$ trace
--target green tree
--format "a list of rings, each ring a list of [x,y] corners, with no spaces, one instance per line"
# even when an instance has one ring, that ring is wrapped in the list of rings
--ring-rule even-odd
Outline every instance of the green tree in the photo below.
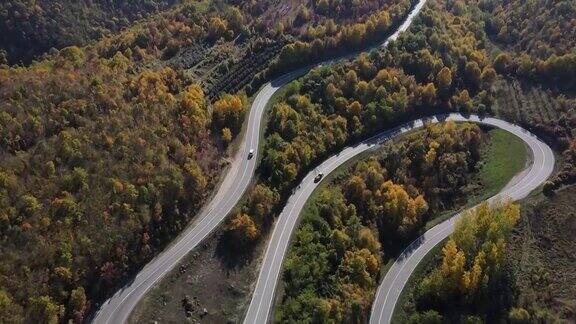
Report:
[[[71,291],[70,298],[69,307],[74,313],[76,318],[81,322],[83,319],[87,304],[87,298],[83,287],[79,287]]]
[[[466,80],[470,86],[474,89],[479,89],[481,85],[482,78],[481,77],[482,73],[477,63],[473,61],[470,61],[466,63],[465,68],[465,74]]]
[[[507,53],[502,53],[498,55],[494,61],[493,65],[495,69],[498,73],[505,74],[509,72],[509,68],[512,61],[511,56]]]
[[[486,66],[483,70],[481,75],[482,85],[483,83],[483,88],[488,89],[490,89],[493,85],[496,80],[497,77],[496,72],[493,68]]]
[[[423,104],[430,106],[435,106],[436,102],[436,89],[433,83],[429,83],[423,88],[422,93],[422,98]]]
[[[65,309],[64,306],[58,304],[53,301],[51,297],[47,296],[41,296],[39,297],[32,297],[30,300],[30,316],[31,320],[37,321],[41,323],[57,324],[65,313]]]
[[[0,289],[0,319],[4,322],[8,324],[13,324],[25,322],[24,321],[21,307],[13,301],[12,297],[5,291]]]

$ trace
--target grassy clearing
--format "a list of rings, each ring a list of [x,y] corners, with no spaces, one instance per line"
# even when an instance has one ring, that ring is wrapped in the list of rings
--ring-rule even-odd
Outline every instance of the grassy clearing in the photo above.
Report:
[[[481,187],[470,198],[466,206],[460,209],[461,210],[468,208],[496,194],[504,188],[512,179],[517,174],[525,168],[527,160],[527,149],[521,139],[506,131],[499,129],[493,129],[488,132],[490,139],[490,144],[485,153],[482,161],[482,165],[477,176],[477,181]],[[392,320],[393,323],[402,323],[407,321],[413,306],[412,299],[412,293],[416,286],[433,267],[438,263],[441,258],[441,251],[444,243],[438,245],[428,254],[417,267],[411,276],[400,296]],[[454,215],[458,211],[448,211],[435,218],[426,225],[428,229]]]
[[[491,196],[502,190],[511,179],[515,175],[525,167],[526,163],[527,150],[525,145],[521,139],[506,131],[499,129],[494,129],[489,132],[491,139],[490,147],[487,152],[484,163],[480,171],[478,176],[482,183],[485,190],[485,195]]]
[[[527,148],[521,139],[514,135],[501,129],[492,129],[487,132],[490,139],[490,143],[481,161],[482,165],[476,177],[477,188],[471,192],[466,203],[459,208],[446,211],[432,218],[426,225],[427,230],[444,221],[459,212],[475,205],[495,195],[499,192],[520,172],[525,168],[527,161]]]

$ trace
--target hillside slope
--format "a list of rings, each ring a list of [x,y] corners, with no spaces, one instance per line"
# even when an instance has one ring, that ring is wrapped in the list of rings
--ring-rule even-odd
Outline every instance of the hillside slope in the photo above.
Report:
[[[69,1],[59,0],[7,0],[0,3],[0,49],[5,49],[8,62],[13,63],[29,63],[32,59],[54,47],[58,49],[72,45],[81,45],[129,26],[132,22],[168,8],[176,4],[180,0],[146,0],[124,1],[94,0]]]

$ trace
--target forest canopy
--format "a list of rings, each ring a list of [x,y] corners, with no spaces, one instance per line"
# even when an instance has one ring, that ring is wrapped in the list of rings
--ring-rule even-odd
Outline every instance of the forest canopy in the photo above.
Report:
[[[274,75],[325,58],[324,54],[347,53],[380,41],[395,28],[415,2],[406,0],[344,1],[332,0],[294,1],[279,10],[275,1],[189,1],[176,5],[176,1],[38,1],[10,0],[0,3],[0,85],[0,316],[8,322],[83,321],[94,308],[186,226],[219,180],[232,140],[239,135],[248,107],[248,94]],[[574,41],[574,5],[568,1],[543,1],[541,11],[533,10],[538,1],[495,3],[491,1],[457,0],[445,2],[433,1],[421,13],[412,27],[390,46],[335,65],[319,67],[289,85],[270,110],[258,179],[225,226],[226,237],[237,252],[250,250],[265,234],[298,179],[330,154],[406,120],[439,112],[497,113],[552,141],[562,149],[565,161],[557,178],[545,186],[547,194],[575,180],[574,101],[568,90],[574,87],[576,60],[572,42],[557,41],[563,37]],[[428,128],[426,139],[393,147],[387,158],[362,165],[341,189],[324,193],[323,209],[300,235],[301,242],[310,242],[321,251],[333,240],[341,244],[318,258],[332,257],[330,267],[310,268],[313,273],[332,273],[341,285],[330,291],[323,286],[300,297],[294,288],[280,318],[298,318],[310,299],[323,312],[316,315],[345,319],[365,313],[369,303],[363,294],[374,289],[383,246],[374,240],[387,233],[399,238],[410,237],[433,211],[442,210],[467,193],[468,175],[478,162],[481,137],[476,127],[448,125]],[[555,99],[555,105],[543,105],[539,114],[523,108],[516,112],[495,110],[499,86],[515,82],[526,84]],[[299,282],[298,269],[291,269],[295,287],[316,287],[317,282]],[[26,62],[48,51],[47,56],[25,67],[3,63]],[[300,251],[305,262],[313,251]],[[347,261],[336,265],[334,254]]]
[[[125,1],[84,0],[78,1],[46,0],[35,1],[27,0],[5,0],[0,3],[0,50],[4,49],[5,61],[12,63],[29,63],[32,59],[54,47],[58,49],[74,45],[83,45],[91,41],[118,31],[129,26],[134,21],[169,8],[180,1],[176,0],[147,0]],[[0,65],[3,60],[0,56]]]
[[[44,45],[62,47],[26,67],[0,65],[0,148],[4,154],[0,155],[0,288],[1,313],[9,309],[5,317],[17,322],[83,321],[95,308],[95,304],[106,298],[140,267],[147,262],[186,226],[203,204],[221,175],[230,144],[239,133],[247,110],[248,98],[242,91],[256,73],[265,68],[283,44],[304,36],[307,24],[327,22],[328,18],[311,7],[309,21],[295,22],[297,13],[287,16],[283,33],[278,33],[265,18],[275,11],[270,1],[241,2],[187,1],[164,11],[172,2],[133,2],[126,4],[103,2],[79,2],[63,9],[61,2],[36,2],[36,6],[23,6],[22,2],[2,2],[0,15],[10,15],[11,19],[1,20],[0,29],[22,31],[2,33],[2,37],[38,37],[38,54]],[[280,189],[262,183],[252,191],[245,207],[230,219],[231,232],[243,234],[235,237],[246,244],[261,236],[261,225],[280,202]],[[58,33],[49,33],[55,22],[75,17],[74,10],[82,10],[91,28],[98,28],[100,21],[113,22],[122,31],[93,36],[63,25]],[[371,16],[372,7],[359,5],[358,10],[330,18],[340,29]],[[133,25],[112,19],[110,15],[123,16],[128,9],[138,20],[148,12],[160,12]],[[71,43],[57,43],[71,37]],[[36,55],[35,50],[21,55]],[[88,46],[79,46],[94,38]],[[22,15],[12,15],[15,9]]]
[[[276,312],[276,320],[283,323],[304,322],[317,322],[362,323],[368,319],[373,296],[379,281],[381,267],[389,261],[403,244],[415,238],[426,222],[443,210],[460,203],[459,199],[464,198],[480,157],[479,150],[483,147],[482,132],[478,126],[470,124],[457,125],[449,122],[444,124],[433,125],[388,144],[375,156],[354,164],[341,176],[322,189],[303,212],[301,224],[297,230],[287,257],[283,276],[284,288],[282,300]],[[461,140],[456,145],[455,138]]]
[[[514,302],[509,291],[512,284],[510,271],[505,258],[506,243],[511,232],[520,218],[519,206],[508,202],[490,206],[486,202],[464,214],[457,222],[455,230],[443,247],[439,264],[432,269],[416,287],[414,297],[417,309],[409,319],[409,323],[417,323],[433,315],[440,320],[489,322],[508,317],[508,311]],[[512,311],[510,319],[513,323],[517,319]]]

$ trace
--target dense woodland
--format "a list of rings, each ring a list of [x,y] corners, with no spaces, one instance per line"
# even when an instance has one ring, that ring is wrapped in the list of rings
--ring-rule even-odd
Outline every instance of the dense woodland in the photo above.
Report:
[[[420,113],[425,109],[436,111],[455,110],[480,113],[491,112],[496,78],[504,82],[519,79],[548,89],[555,101],[558,96],[561,110],[554,112],[560,119],[543,120],[532,117],[516,121],[544,136],[550,143],[565,151],[561,171],[546,187],[549,192],[563,185],[574,182],[574,147],[572,143],[575,116],[573,99],[567,98],[561,93],[573,86],[574,54],[560,49],[542,59],[529,51],[520,54],[510,47],[510,53],[498,52],[485,24],[486,13],[460,2],[450,2],[446,5],[434,1],[431,5],[435,10],[424,10],[408,33],[402,36],[386,50],[363,57],[348,65],[338,65],[314,70],[289,89],[285,101],[278,104],[272,109],[270,126],[289,146],[272,137],[275,151],[285,152],[286,159],[274,152],[267,151],[263,163],[263,173],[273,183],[282,181],[281,167],[290,172],[291,160],[297,168],[305,159],[298,159],[306,149],[301,147],[302,120],[316,129],[321,122],[306,122],[302,117],[302,103],[309,101],[322,106],[320,110],[337,118],[348,128],[331,126],[336,141],[344,130],[350,129],[348,140],[365,132],[370,134],[383,125],[402,118],[403,106],[412,115]],[[345,228],[348,217],[367,217],[372,211],[355,207],[350,211],[344,185],[343,193],[329,190],[320,194],[319,201],[310,213],[305,216],[303,225],[296,236],[284,277],[285,295],[277,316],[278,320],[288,322],[300,320],[348,322],[355,318],[361,321],[371,300],[374,274],[367,270],[369,265],[378,264],[378,252],[364,253],[365,276],[355,276],[366,290],[350,289],[344,261],[349,255],[339,254],[333,230]],[[477,256],[485,252],[467,251],[469,259],[461,275],[471,280],[477,274],[493,280],[491,290],[481,290],[479,285],[468,282],[466,291],[449,295],[450,300],[461,300],[471,309],[476,303],[485,308],[478,312],[506,318],[513,299],[512,295],[502,294],[509,299],[494,303],[490,296],[498,289],[512,289],[506,271],[499,272],[501,256]],[[405,90],[408,105],[402,106],[391,100],[378,100],[379,89],[374,91],[377,78],[370,78],[377,70],[380,77],[383,66],[395,68],[395,74],[390,73]],[[422,304],[444,303],[449,310],[450,302],[433,300],[441,290],[453,287],[446,281],[437,280],[420,290]],[[486,222],[496,223],[502,214],[510,220],[496,239],[499,248],[517,219],[518,212],[513,205],[494,211],[495,219]],[[349,243],[355,252],[365,248],[358,240],[358,227],[354,227]],[[441,320],[439,313],[416,314],[412,321]],[[391,231],[397,229],[398,224],[387,224],[384,230]],[[479,231],[476,238],[479,243],[486,241],[483,233]],[[323,147],[316,141],[311,152]],[[270,157],[277,162],[266,169]],[[444,196],[440,203],[449,201],[451,196]],[[412,80],[412,87],[407,86],[406,77]],[[340,222],[333,222],[334,215],[338,215]],[[318,132],[309,131],[313,139]],[[528,54],[532,65],[526,65]],[[387,237],[397,237],[387,232]],[[383,228],[378,227],[381,237]]]
[[[499,46],[503,49],[511,52],[511,56],[503,52],[496,67],[503,72],[512,72],[529,79],[563,89],[574,89],[576,72],[576,54],[574,50],[576,43],[576,22],[574,18],[576,14],[576,6],[573,1],[567,0],[525,1],[520,2],[514,1],[502,2],[488,0],[472,1],[453,1],[453,11],[457,14],[468,12],[481,17],[484,22],[487,35]],[[480,12],[476,11],[478,7]]]
[[[71,3],[59,0],[55,1],[8,0],[0,4],[0,48],[3,60],[10,63],[29,63],[35,58],[53,48],[58,49],[73,45],[81,46],[89,43],[93,40],[112,36],[121,29],[128,28],[136,21],[152,17],[149,21],[157,20],[159,12],[168,12],[165,18],[177,19],[178,7],[196,7],[200,8],[213,7],[220,12],[226,11],[229,5],[237,6],[242,15],[254,18],[249,21],[231,21],[224,15],[218,20],[210,21],[214,25],[213,36],[221,32],[230,37],[238,36],[232,33],[225,34],[228,24],[244,29],[244,35],[253,33],[261,37],[281,38],[285,35],[307,41],[333,36],[332,43],[341,37],[336,35],[341,33],[346,37],[363,29],[366,21],[369,29],[374,27],[374,23],[389,23],[390,15],[395,19],[405,14],[406,7],[395,8],[400,1],[383,0],[362,2],[356,1],[295,1],[288,3],[270,0],[258,0],[246,2],[230,0],[195,0],[189,1],[167,0],[141,0],[124,2],[96,1],[88,1],[84,0]],[[376,21],[379,16],[384,17],[386,21]],[[177,7],[176,11],[166,11],[173,6]],[[375,39],[384,35],[370,35]],[[194,25],[187,24],[187,27],[194,29]],[[373,31],[385,32],[385,28]],[[163,33],[165,26],[157,31]],[[332,46],[334,50],[339,48]]]
[[[458,125],[450,122],[430,126],[384,147],[378,155],[351,167],[349,172],[321,191],[313,203],[304,213],[302,223],[296,232],[293,243],[285,263],[283,300],[276,312],[276,320],[283,323],[306,322],[325,323],[329,322],[362,323],[368,319],[372,298],[378,284],[381,265],[387,262],[405,242],[412,240],[431,217],[461,201],[468,193],[471,180],[474,176],[483,146],[482,133],[477,125],[469,124]]]
[[[262,162],[259,169],[259,185],[248,193],[249,197],[262,190],[285,198],[301,176],[316,164],[348,143],[356,142],[405,120],[418,116],[453,111],[487,113],[493,101],[492,86],[497,76],[484,50],[483,43],[471,36],[471,32],[477,32],[481,25],[470,22],[462,23],[458,20],[443,21],[434,10],[429,9],[424,11],[411,30],[386,49],[365,54],[350,62],[316,68],[302,78],[289,84],[286,91],[270,111]],[[257,240],[273,221],[273,215],[279,210],[280,200],[267,199],[262,202],[249,198],[239,209],[228,227],[229,234],[233,237],[248,237],[243,242],[249,246]],[[254,204],[265,207],[255,216],[249,212]],[[451,28],[446,28],[446,24],[452,22],[458,24]],[[271,202],[279,202],[274,205],[266,205]],[[232,244],[236,249],[243,246]]]
[[[296,4],[285,17],[282,34],[275,27],[279,20],[266,20],[279,4],[269,1],[243,2],[233,6],[227,2],[193,1],[184,3],[86,47],[72,46],[53,51],[44,59],[25,67],[0,65],[0,259],[0,295],[2,318],[9,322],[51,322],[68,321],[81,322],[96,309],[95,304],[108,296],[186,226],[203,204],[223,170],[227,147],[239,133],[247,108],[248,98],[239,90],[279,52],[282,45],[304,36],[307,24],[321,24],[329,20],[344,29],[347,24],[367,18],[374,7],[350,6],[339,15],[331,18],[317,12],[313,3]],[[252,194],[253,207],[245,211],[252,217],[267,215],[279,199],[279,192],[258,186]],[[298,12],[309,7],[309,22],[297,20]],[[49,10],[36,12],[40,19],[48,17]],[[11,28],[20,28],[10,19]],[[263,199],[271,202],[264,205],[258,203]]]
[[[359,22],[341,26],[330,19],[323,24],[316,25],[312,24],[306,29],[300,32],[300,39],[283,47],[279,55],[265,72],[257,76],[256,82],[263,78],[269,79],[283,72],[289,71],[297,67],[301,67],[308,63],[317,62],[324,59],[348,52],[361,50],[382,40],[393,31],[390,27],[396,27],[402,22],[410,9],[418,1],[412,0],[381,1],[352,2],[348,10],[341,10],[347,5],[336,0],[332,2],[324,1],[318,1],[315,8],[319,12],[325,12],[333,16],[339,17],[344,12],[352,11],[352,17],[357,16],[357,12],[370,12],[366,7],[373,7],[375,12]],[[301,6],[296,19],[297,23],[310,20],[310,10]]]
[[[167,45],[161,46],[151,35],[169,35],[171,29],[163,24],[169,21],[183,28],[197,21],[196,32],[182,36],[182,40],[208,39],[214,35],[209,16],[200,15],[195,6],[184,6],[175,11],[173,21],[170,15],[104,40],[89,48],[69,47],[28,68],[4,67],[0,70],[0,129],[2,154],[0,158],[0,215],[1,259],[0,288],[3,310],[7,309],[9,322],[57,322],[66,319],[82,322],[87,313],[94,310],[94,300],[101,300],[120,286],[134,270],[148,260],[184,227],[199,208],[220,174],[225,146],[238,132],[248,101],[241,95],[225,95],[213,102],[209,101],[202,88],[180,70],[165,66],[144,69],[144,63],[164,60]]]
[[[574,183],[576,171],[574,140],[575,136],[576,104],[573,94],[575,65],[574,39],[574,13],[576,7],[572,1],[513,1],[502,3],[494,1],[454,1],[448,3],[448,14],[471,19],[485,24],[484,34],[490,41],[487,47],[494,59],[493,66],[504,78],[498,85],[497,96],[515,96],[514,100],[499,100],[513,104],[506,108],[499,107],[498,112],[508,119],[517,122],[530,129],[563,152],[559,171],[543,188],[545,194],[552,196],[557,188]],[[456,232],[443,248],[441,258],[435,261],[436,267],[428,272],[413,293],[411,304],[405,305],[404,313],[413,315],[407,320],[412,323],[473,322],[489,322],[506,321],[514,323],[541,322],[555,322],[573,315],[573,300],[567,299],[563,301],[554,297],[569,288],[567,282],[551,287],[551,277],[561,278],[565,275],[548,273],[537,264],[532,271],[512,270],[521,259],[512,253],[526,254],[526,246],[534,237],[528,237],[511,253],[505,249],[510,237],[511,229],[518,220],[518,212],[512,204],[491,210],[485,206],[459,224]],[[567,205],[557,208],[542,202],[542,207],[527,215],[537,215],[541,210],[551,209],[545,216],[551,220],[526,219],[522,228],[532,228],[538,221],[556,225],[556,231],[565,226],[571,227]],[[542,253],[549,253],[551,246],[561,245],[570,240],[557,241],[554,233],[544,233],[537,239],[552,243],[541,249]],[[532,93],[542,98],[538,107],[522,106],[529,98],[526,93]],[[565,224],[555,224],[554,217],[565,217]],[[557,259],[562,263],[571,262],[561,254]],[[524,89],[517,91],[508,91],[513,88]]]
[[[53,64],[62,64],[68,68],[35,67],[33,71],[11,71],[0,75],[2,104],[5,109],[0,113],[3,155],[0,164],[0,230],[2,241],[2,272],[0,286],[12,295],[15,311],[28,320],[44,321],[67,317],[80,321],[90,305],[87,300],[102,297],[113,291],[134,268],[151,258],[157,250],[184,227],[201,204],[220,173],[222,152],[217,137],[211,136],[211,128],[222,125],[234,130],[234,116],[243,112],[245,107],[242,97],[228,96],[214,103],[214,113],[210,114],[202,89],[195,84],[190,84],[170,68],[126,75],[127,64],[117,57],[111,60],[102,59],[86,62],[79,48],[66,57],[60,57]],[[83,296],[84,303],[76,303],[71,299],[75,292]],[[84,70],[76,69],[73,59],[83,60]],[[37,73],[46,76],[41,80],[36,79]],[[79,86],[72,88],[67,85],[72,83]],[[47,97],[46,93],[59,94]]]
[[[353,51],[384,38],[407,13],[413,2],[404,0],[352,1],[346,0],[290,1],[187,1],[168,10],[176,1],[131,1],[127,2],[83,1],[65,5],[58,1],[3,1],[0,8],[0,114],[0,314],[3,322],[34,322],[82,321],[100,302],[189,223],[222,172],[227,148],[239,132],[249,101],[241,91],[261,72],[247,92],[254,92],[256,85],[273,75],[323,58],[321,53]],[[226,236],[237,251],[249,251],[273,222],[273,217],[299,178],[325,157],[345,146],[407,119],[440,111],[492,112],[497,81],[522,80],[548,91],[561,102],[557,119],[521,118],[522,125],[557,140],[566,157],[561,174],[548,185],[549,191],[574,181],[574,106],[575,60],[572,43],[549,41],[561,34],[574,41],[574,5],[569,1],[547,1],[537,20],[531,18],[534,1],[496,5],[489,1],[432,1],[407,33],[387,48],[345,63],[316,69],[291,85],[270,113],[259,179],[226,226]],[[405,179],[396,179],[388,190],[403,189],[414,202],[421,193],[429,209],[440,209],[452,199],[449,191],[427,192],[426,185],[410,183],[421,175],[407,174]],[[52,47],[59,48],[28,67],[8,66],[2,63],[26,62]],[[409,233],[419,222],[419,215],[410,222],[394,224],[389,230]],[[445,168],[462,166],[468,155],[456,154],[443,162]],[[437,183],[461,184],[464,178],[448,175]],[[361,227],[372,228],[361,221],[367,209],[355,211]],[[150,18],[131,26],[131,22],[158,11]],[[364,249],[360,241],[353,244],[357,251]],[[79,45],[102,38],[86,47],[70,46]],[[350,316],[344,309],[333,316]],[[558,26],[547,23],[558,18]],[[277,57],[270,69],[262,71]]]
[[[487,29],[489,34],[494,35],[496,40],[515,51],[521,53],[526,53],[539,58],[545,59],[554,54],[559,56],[572,53],[576,44],[576,33],[574,17],[576,16],[576,7],[572,1],[564,0],[522,1],[523,2],[505,1],[482,0],[478,1],[466,1],[478,6],[483,11],[489,14],[486,18]]]
[[[4,50],[4,59],[11,63],[29,63],[32,59],[54,47],[58,49],[68,46],[85,44],[91,40],[110,34],[128,26],[136,20],[141,19],[149,15],[166,9],[180,1],[174,0],[156,0],[114,1],[102,0],[90,1],[86,0],[78,1],[48,0],[35,1],[31,0],[7,0],[0,3],[0,49]],[[2,55],[0,50],[0,65],[2,62]]]
[[[522,317],[513,310],[508,313],[514,302],[512,291],[512,275],[505,261],[506,243],[520,216],[519,206],[507,202],[499,206],[490,207],[485,203],[474,210],[463,215],[456,225],[456,229],[442,249],[442,257],[438,264],[417,286],[414,293],[416,308],[407,322],[412,323],[440,323],[444,322],[489,323],[508,319],[514,323],[522,323]]]

